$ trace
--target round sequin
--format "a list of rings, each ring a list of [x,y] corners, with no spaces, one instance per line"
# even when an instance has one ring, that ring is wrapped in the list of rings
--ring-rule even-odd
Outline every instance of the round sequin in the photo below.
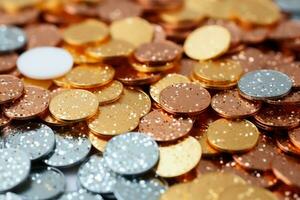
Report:
[[[271,140],[271,139],[266,136],[261,136],[256,147],[250,151],[244,154],[236,155],[233,156],[234,160],[240,165],[244,168],[251,170],[255,170],[266,171],[271,169],[271,163],[275,156],[277,156],[277,151],[276,147],[272,141]]]
[[[44,112],[47,108],[49,104],[50,98],[49,92],[47,90],[37,87],[29,86],[24,87],[24,92],[23,96],[15,101],[7,104],[3,107],[3,111],[7,117],[15,119],[27,119],[32,118]]]
[[[135,110],[139,117],[143,117],[145,115],[150,111],[151,107],[151,100],[149,96],[144,92],[142,90],[138,90],[131,88],[124,88],[123,93],[118,102],[129,106]]]
[[[160,64],[174,61],[176,59],[180,58],[181,56],[182,51],[180,47],[176,44],[171,42],[164,41],[162,42],[156,42],[143,44],[138,47],[134,52],[134,56],[137,61],[142,63],[151,64]]]
[[[159,103],[159,96],[162,90],[171,85],[179,83],[189,83],[190,81],[187,77],[179,74],[169,74],[163,78],[156,83],[150,86],[150,94],[152,98],[155,102]]]
[[[0,28],[0,52],[4,52],[13,51],[19,49],[24,46],[27,40],[25,33],[19,28],[13,26],[9,26],[1,25]]]
[[[109,138],[101,137],[99,134],[97,135],[92,132],[89,132],[89,139],[93,147],[95,147],[98,151],[103,152],[104,152],[106,146],[108,142]]]
[[[105,86],[94,89],[91,91],[97,96],[100,105],[103,105],[111,103],[117,100],[121,97],[124,88],[122,83],[118,81],[112,81],[112,82]]]
[[[158,161],[159,156],[158,146],[155,141],[150,138],[150,137],[140,133],[133,132],[125,134],[114,137],[110,140],[107,145],[104,152],[104,159],[111,170],[120,174],[127,175],[134,175],[143,173],[148,171],[155,166]]]
[[[20,195],[24,198],[27,199],[36,200],[57,199],[58,196],[64,192],[65,188],[65,178],[63,174],[63,173],[56,169],[54,168],[48,167],[46,168],[37,168],[32,170],[30,174],[29,178],[22,187],[19,187],[15,192]]]
[[[14,100],[17,99],[22,96],[24,88],[24,85],[22,81],[18,78],[12,75],[0,75],[0,102],[1,104],[9,102]]]
[[[82,161],[86,158],[89,153],[91,149],[91,143],[87,137],[88,127],[84,124],[80,124],[70,127],[62,127],[55,130],[55,136],[56,144],[53,153],[48,156],[44,161],[47,165],[55,167],[69,167],[73,166]]]
[[[100,107],[100,113],[88,121],[88,125],[91,131],[97,134],[106,135],[116,135],[128,132],[134,130],[138,125],[139,121],[139,117],[138,115],[133,108],[127,105],[116,102],[116,103],[111,104],[103,106]]]
[[[199,60],[205,60],[213,58],[221,55],[227,51],[230,45],[231,36],[229,31],[225,28],[221,26],[217,25],[207,25],[209,26],[204,26],[199,28],[195,30],[190,34],[189,35],[185,41],[184,46],[184,50],[187,55],[191,58]]]
[[[16,63],[18,58],[18,55],[15,53],[9,53],[11,54],[6,54],[0,55],[0,73],[3,73],[11,71],[16,67]]]
[[[238,83],[238,87],[242,96],[248,99],[252,99],[259,100],[270,98],[278,98],[287,95],[290,91],[292,86],[292,82],[290,78],[286,75],[280,72],[272,70],[259,70],[251,72],[250,72],[246,74],[242,77]]]
[[[266,102],[270,104],[277,105],[299,105],[300,103],[300,91],[296,91],[292,90],[288,95],[283,97],[279,99],[267,99]]]
[[[281,134],[277,134],[276,137],[276,144],[279,149],[283,152],[289,155],[296,156],[300,156],[300,149],[293,145],[293,143],[289,140],[289,136],[285,133]]]
[[[113,79],[115,72],[113,68],[109,66],[96,66],[82,65],[72,69],[66,76],[66,79],[71,86],[78,88],[92,88],[102,86],[108,83]]]
[[[15,187],[21,183],[28,177],[30,171],[31,163],[30,165],[30,160],[27,154],[19,150],[15,149],[7,148],[9,149],[0,149],[0,166],[1,164],[0,173],[0,177],[1,181],[0,186],[0,191],[3,192],[11,189]]]
[[[262,108],[254,117],[256,121],[257,121],[263,125],[275,128],[292,128],[297,127],[300,123],[300,109],[296,106],[284,106],[270,105],[266,105],[262,107]]]
[[[49,107],[49,109],[52,115],[56,118],[63,121],[70,121],[74,122],[77,121],[81,121],[91,117],[97,113],[98,109],[99,102],[96,96],[92,93],[85,90],[73,89],[71,90],[66,90],[52,98]]]
[[[51,81],[53,80],[40,80],[32,79],[25,77],[23,77],[22,80],[25,86],[35,86],[40,87],[46,89],[46,90],[50,88],[53,82]]]
[[[219,119],[209,125],[208,130],[207,128],[208,141],[213,147],[221,151],[228,152],[240,152],[247,151],[253,148],[257,144],[259,137],[260,133],[256,126],[249,121],[245,120],[238,121],[234,121],[223,119]]]
[[[164,112],[159,110],[154,110],[142,118],[139,125],[139,131],[152,137],[154,140],[159,141],[172,141],[182,137],[188,134],[192,128],[193,126],[193,120],[189,118],[175,117]]]
[[[55,47],[49,47],[38,47],[28,50],[20,55],[17,61],[17,66],[20,73],[27,77],[40,80],[45,80],[52,79],[60,77],[64,75],[69,71],[70,71],[73,65],[73,59],[69,52],[61,48]]]
[[[211,104],[212,108],[220,115],[226,118],[236,118],[247,117],[253,115],[258,112],[261,107],[261,103],[260,102],[250,101],[241,97],[239,94],[238,90],[234,89],[236,90],[229,90],[220,92],[213,96]]]
[[[5,126],[10,123],[11,119],[5,116],[5,115],[2,110],[1,108],[0,111],[0,128]]]
[[[55,138],[54,133],[51,128],[43,124],[39,123],[29,123],[26,125],[8,127],[3,130],[5,135],[5,146],[8,148],[15,148],[25,152],[28,154],[31,160],[36,160],[47,155],[54,149],[55,143]]]
[[[162,194],[160,200],[181,200],[183,199],[188,200],[192,200],[199,197],[194,194],[190,192],[191,185],[188,183],[178,183],[180,184],[175,184],[173,185],[165,191],[166,192]]]
[[[77,24],[71,25],[64,30],[63,35],[63,40],[69,44],[74,45],[82,45],[95,42],[101,42],[106,39],[109,35],[109,31],[107,25],[104,23],[100,21],[93,19],[89,19]]]
[[[225,189],[225,191],[220,194],[220,196],[219,200],[231,200],[237,197],[238,195],[239,199],[240,200],[254,200],[252,199],[259,200],[277,200],[277,197],[271,192],[265,189],[259,187],[251,186],[239,185],[237,186],[233,186]]]
[[[165,88],[160,92],[159,101],[162,108],[168,112],[175,114],[185,114],[192,115],[199,114],[202,112],[210,105],[211,97],[208,91],[197,84],[193,83],[180,83],[178,84],[174,84]]]
[[[175,177],[182,175],[188,172],[194,168],[200,160],[201,156],[201,147],[199,142],[193,137],[190,136],[175,144],[167,146],[163,146],[159,147],[160,157],[158,165],[156,171],[157,175],[168,178]]]
[[[68,192],[61,196],[58,200],[103,200],[103,198],[99,195],[93,194],[86,191],[82,189],[78,190],[80,191],[70,192]]]
[[[117,176],[119,176],[109,169],[104,160],[100,155],[96,154],[96,155],[91,156],[88,161],[81,166],[78,172],[78,178],[80,183],[83,187],[89,191],[96,193],[108,194],[113,192],[115,185],[117,182]]]
[[[295,128],[297,129],[290,130],[288,133],[290,139],[293,144],[300,149],[300,128]]]
[[[9,192],[5,194],[0,194],[0,200],[21,200],[23,199],[19,196],[13,193]]]
[[[118,200],[134,200],[138,199],[143,200],[155,200],[160,199],[160,196],[165,192],[166,188],[161,182],[160,180],[153,178],[144,179],[142,178],[138,179],[132,178],[133,179],[127,178],[123,178],[119,177],[118,180],[117,184],[115,186],[114,194]]]

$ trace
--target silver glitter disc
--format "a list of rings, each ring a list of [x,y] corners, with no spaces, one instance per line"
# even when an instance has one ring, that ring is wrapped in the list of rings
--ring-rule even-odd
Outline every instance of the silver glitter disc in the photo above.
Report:
[[[242,77],[238,83],[238,87],[242,96],[248,99],[258,100],[267,99],[279,98],[288,94],[292,87],[292,80],[286,75],[280,72],[273,70],[256,70],[258,71],[253,71],[246,74]]]
[[[114,192],[113,191],[113,189],[116,183],[117,177],[118,175],[110,170],[106,165],[106,164],[103,158],[99,155],[92,155],[89,160],[81,166],[78,172],[78,178],[81,185],[81,186],[90,191],[96,193],[100,193],[105,194]]]
[[[30,172],[31,164],[30,160],[27,154],[17,149],[14,149],[11,148],[7,149],[1,149],[0,152],[0,192],[3,192],[11,189],[15,187],[24,181],[25,181],[28,176]]]
[[[86,191],[87,190],[80,189],[79,191],[71,192],[66,193],[59,198],[59,200],[103,200],[103,198],[99,195],[93,194]]]
[[[33,169],[30,175],[28,180],[18,188],[17,188],[15,192],[23,197],[24,199],[29,200],[39,200],[58,199],[55,197],[57,197],[63,193],[65,189],[65,178],[62,172],[61,172],[57,169],[49,167],[45,168],[41,168]]]
[[[87,131],[87,127],[83,125],[82,126],[78,125],[79,126],[66,127],[62,127],[55,130],[56,144],[55,148],[53,153],[48,156],[44,161],[47,165],[55,167],[70,167],[75,165],[79,163],[85,159],[88,155],[92,147],[86,133]]]
[[[19,196],[13,193],[9,192],[5,194],[0,194],[0,200],[21,200],[23,199]]]
[[[7,52],[16,50],[24,46],[27,40],[25,33],[19,28],[12,26],[1,25],[0,28],[0,52]]]
[[[148,179],[128,179],[121,177],[118,181],[115,187],[114,193],[117,199],[118,200],[138,200],[136,199],[143,200],[159,200],[161,195],[165,192],[166,188],[163,184],[159,179],[152,178]]]
[[[51,128],[41,123],[29,123],[26,125],[24,125],[7,127],[4,131],[5,136],[4,141],[6,148],[15,148],[28,153],[31,160],[36,160],[41,158],[49,154],[53,149],[55,145],[55,138],[54,133]]]
[[[132,132],[130,133],[124,134],[117,136],[113,138],[108,142],[104,152],[104,159],[110,169],[117,173],[124,175],[135,175],[147,172],[155,166],[158,161],[159,157],[159,151],[157,143],[149,136],[136,132]]]

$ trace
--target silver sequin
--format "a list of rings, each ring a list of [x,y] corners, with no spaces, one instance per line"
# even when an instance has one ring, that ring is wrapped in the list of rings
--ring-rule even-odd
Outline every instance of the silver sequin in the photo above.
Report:
[[[19,49],[24,46],[27,40],[25,33],[19,28],[12,26],[1,25],[0,28],[0,52],[6,52],[13,51]]]
[[[60,197],[59,200],[103,200],[103,198],[99,195],[93,194],[86,191],[87,190],[80,189],[79,191],[71,192],[69,192]]]

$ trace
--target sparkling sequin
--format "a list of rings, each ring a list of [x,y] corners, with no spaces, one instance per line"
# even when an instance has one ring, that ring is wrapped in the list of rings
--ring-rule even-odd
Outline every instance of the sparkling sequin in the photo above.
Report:
[[[0,28],[0,52],[5,52],[17,50],[25,45],[27,39],[25,33],[19,28],[13,26],[9,26],[1,25]]]
[[[78,190],[80,191],[70,192],[68,192],[61,196],[58,200],[103,200],[103,198],[99,195],[94,194],[90,193],[89,193],[86,191],[82,189]]]

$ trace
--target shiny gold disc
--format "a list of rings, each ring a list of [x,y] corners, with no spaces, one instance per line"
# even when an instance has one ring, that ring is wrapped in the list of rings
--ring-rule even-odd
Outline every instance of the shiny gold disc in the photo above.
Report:
[[[91,91],[97,96],[97,97],[99,101],[99,104],[102,105],[114,102],[120,98],[123,92],[123,88],[124,88],[122,83],[114,80],[110,83],[102,87],[96,88]]]
[[[167,87],[173,85],[173,84],[182,83],[189,83],[190,81],[187,77],[179,74],[169,74],[156,83],[150,86],[150,95],[155,102],[159,103],[159,96],[161,91]]]
[[[253,148],[257,144],[259,137],[260,133],[256,126],[252,122],[245,120],[238,120],[236,121],[223,119],[219,119],[210,124],[207,130],[208,141],[210,145],[211,145],[218,150],[225,152],[232,152],[230,153],[238,152],[242,152],[247,151]]]
[[[98,136],[100,135],[95,135],[94,133],[90,132],[89,131],[88,137],[89,135],[89,139],[91,143],[95,148],[101,152],[104,152],[106,145],[107,144],[109,139],[103,139],[105,138]]]
[[[168,62],[164,64],[160,65],[151,66],[151,65],[140,63],[134,60],[135,59],[130,59],[130,63],[131,65],[136,71],[141,72],[150,73],[159,72],[163,72],[171,69],[177,66],[178,63],[176,61],[172,62]]]
[[[75,64],[89,64],[98,63],[99,61],[99,59],[97,59],[88,55],[87,55],[85,51],[86,51],[84,47],[73,46],[71,45],[64,44],[63,47],[65,49],[72,55],[73,59]]]
[[[97,113],[99,104],[97,97],[92,93],[88,91],[84,90],[76,89],[71,89],[62,92],[51,99],[49,106],[49,109],[52,115],[57,119],[62,121],[71,122],[75,122],[85,120],[93,116]]]
[[[208,25],[199,28],[195,30],[189,35],[185,41],[184,46],[184,50],[187,55],[191,58],[199,60],[204,60],[211,59],[217,57],[221,55],[227,51],[230,45],[231,36],[229,31],[225,28],[221,26],[217,25]]]
[[[109,37],[109,30],[106,24],[100,21],[92,19],[90,19],[80,23],[72,25],[66,28],[63,33],[63,40],[69,44],[74,45],[84,45],[90,43],[101,42]]]
[[[162,194],[160,200],[194,200],[199,197],[194,196],[194,194],[190,193],[191,185],[190,183],[179,183],[181,184],[176,184],[168,188],[166,192]]]
[[[128,105],[115,102],[116,103],[106,105],[104,106],[100,106],[100,113],[88,121],[88,126],[93,133],[96,134],[111,136],[120,134],[128,132],[134,130],[138,125],[139,121],[139,117],[135,110],[129,106]]]
[[[191,170],[197,165],[200,160],[201,156],[201,146],[199,142],[193,137],[190,136],[175,144],[167,146],[163,146],[159,147],[160,155],[160,159],[156,171],[157,175],[168,178],[175,177],[185,174]]]
[[[29,86],[36,86],[41,87],[45,89],[49,89],[53,82],[50,80],[40,80],[32,79],[25,77],[22,78],[24,85]]]
[[[15,12],[25,8],[34,6],[40,2],[42,1],[40,0],[1,0],[0,3],[0,7],[4,9],[9,12]]]
[[[71,88],[71,86],[69,82],[68,81],[65,76],[61,77],[60,77],[53,80],[53,83],[57,86],[65,88]]]
[[[98,65],[93,66],[91,65],[82,65],[72,69],[66,76],[66,79],[69,84],[74,87],[79,88],[93,88],[102,86],[108,83],[113,79],[115,72],[115,71],[112,67],[108,66]]]
[[[141,18],[137,17],[130,17],[128,18],[115,21],[111,24],[110,29],[111,37],[114,39],[126,41],[136,46],[138,46],[144,43],[152,42],[150,41],[152,40],[154,33],[154,26],[153,26],[147,21]]]

